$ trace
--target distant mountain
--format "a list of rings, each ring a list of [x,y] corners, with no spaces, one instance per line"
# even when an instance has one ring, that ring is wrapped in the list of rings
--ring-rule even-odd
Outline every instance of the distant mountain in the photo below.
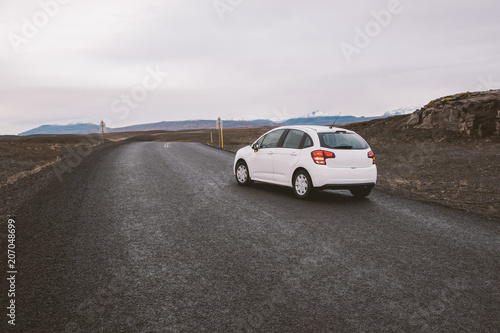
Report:
[[[160,130],[169,131],[204,129],[216,128],[216,120],[187,120],[185,121],[166,121],[155,123],[135,125],[131,126],[116,128],[110,128],[106,130],[109,132],[117,132],[140,131]],[[259,127],[273,125],[269,122],[263,121],[241,121],[223,120],[223,128],[227,129],[245,127]]]
[[[310,118],[327,117],[334,117],[336,116],[323,111],[317,110],[300,117],[298,118]]]
[[[223,120],[223,127],[227,129],[245,127],[277,126],[282,125],[340,125],[350,123],[360,122],[411,113],[420,107],[408,107],[386,112],[383,116],[361,117],[351,116],[333,115],[319,110],[312,112],[300,117],[292,118],[280,121],[274,121],[267,119],[257,119],[257,117],[247,116],[243,116],[227,120]],[[216,124],[216,120],[187,120],[185,121],[164,121],[155,123],[141,124],[116,128],[107,128],[107,132],[153,131],[154,130],[173,131],[184,130],[207,129],[215,128]],[[28,131],[18,134],[22,136],[37,134],[86,134],[99,132],[99,126],[94,124],[85,123],[80,124],[58,125],[44,125]]]
[[[335,115],[319,110],[311,112],[302,116],[282,120],[278,122],[274,122],[268,119],[258,119],[252,120],[256,117],[248,116],[243,116],[239,118],[232,118],[250,121],[268,122],[276,124],[295,125],[330,125],[334,123],[338,125],[357,122],[368,121],[379,118],[382,118],[411,113],[420,108],[422,106],[412,106],[410,107],[405,107],[390,111],[385,112],[382,116],[361,117],[346,115],[348,116]]]
[[[283,122],[287,125],[331,125],[335,123],[335,125],[340,125],[348,123],[367,121],[374,119],[380,118],[380,116],[371,117],[341,116],[319,116],[318,115],[311,117],[301,117],[289,119]]]
[[[233,121],[242,122],[240,121],[249,122],[257,122],[274,123],[275,121],[268,119],[264,119],[260,117],[251,115],[241,115],[243,116],[234,117],[224,120],[224,122],[229,121]]]
[[[142,124],[116,128],[112,128],[108,127],[105,131],[109,132],[151,131],[155,130],[172,131],[184,130],[207,129],[216,128],[216,120],[188,120],[186,121],[166,121],[155,123]],[[99,126],[94,124],[86,123],[84,124],[54,125],[43,125],[31,130],[26,131],[19,134],[18,135],[22,136],[40,134],[80,134],[99,133]],[[227,129],[245,127],[254,127],[271,126],[276,124],[266,120],[258,121],[229,121],[223,121],[223,127]]]
[[[99,126],[95,124],[89,123],[82,123],[80,124],[58,125],[43,125],[38,127],[19,134],[20,136],[40,134],[84,134],[95,133],[99,132]]]

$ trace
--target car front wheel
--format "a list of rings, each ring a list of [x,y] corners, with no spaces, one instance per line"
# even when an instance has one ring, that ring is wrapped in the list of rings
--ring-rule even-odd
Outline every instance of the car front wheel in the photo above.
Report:
[[[248,168],[245,162],[241,161],[237,163],[236,168],[236,174],[235,172],[236,179],[239,185],[243,185],[241,186],[248,185],[250,182],[250,178]]]
[[[297,197],[301,199],[305,199],[309,197],[313,190],[313,187],[311,179],[309,175],[305,170],[301,170],[296,173],[293,180],[293,185],[294,193]]]

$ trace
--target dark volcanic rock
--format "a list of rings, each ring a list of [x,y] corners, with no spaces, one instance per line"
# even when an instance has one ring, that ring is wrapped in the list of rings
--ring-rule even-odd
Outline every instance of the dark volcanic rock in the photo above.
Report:
[[[405,128],[436,129],[457,132],[464,135],[483,138],[496,135],[500,135],[500,90],[492,90],[484,92],[470,92],[458,94],[437,99],[432,101],[424,107],[414,112],[403,126]]]

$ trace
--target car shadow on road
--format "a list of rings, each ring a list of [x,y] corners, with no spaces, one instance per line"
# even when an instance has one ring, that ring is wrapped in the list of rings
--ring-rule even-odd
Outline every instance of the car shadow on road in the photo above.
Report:
[[[364,203],[370,203],[371,201],[369,196],[365,198],[357,198],[352,195],[349,191],[345,190],[315,190],[311,195],[306,201],[310,202],[319,203],[330,203],[334,202],[339,203],[353,203],[357,204]],[[283,196],[295,200],[300,201],[300,199],[296,198],[291,188],[287,187],[258,182],[255,182],[249,187],[262,193],[262,195],[269,194],[273,194]]]
[[[317,202],[350,202],[355,203],[370,202],[370,197],[361,198],[357,198],[352,195],[348,190],[316,190],[311,196],[310,200]]]

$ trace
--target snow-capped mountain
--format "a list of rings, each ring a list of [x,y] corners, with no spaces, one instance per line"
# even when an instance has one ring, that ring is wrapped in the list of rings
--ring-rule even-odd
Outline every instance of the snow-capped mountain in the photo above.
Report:
[[[234,117],[225,119],[225,120],[234,121],[255,121],[263,118],[261,117],[260,117],[252,115],[242,115],[240,116]]]
[[[389,111],[385,112],[382,117],[389,117],[393,116],[409,114],[423,107],[423,105],[416,105],[414,106],[404,107]]]
[[[323,111],[318,110],[307,114],[300,117],[298,118],[311,118],[324,117],[328,117],[337,116]]]
[[[269,114],[266,116],[245,115],[229,118],[226,120],[237,121],[261,121],[259,122],[265,121],[277,123],[284,123],[291,119],[317,118],[322,117],[335,117],[337,116],[326,112],[318,110],[306,114],[301,116],[296,116],[289,114],[286,109],[280,110],[274,109],[271,114]]]
[[[362,117],[338,114],[333,114],[323,111],[318,110],[299,116],[292,116],[286,109],[280,110],[274,109],[271,117],[258,117],[250,115],[244,115],[228,119],[234,121],[261,122],[267,122],[276,124],[297,125],[319,125],[332,124],[334,123],[338,125],[355,122],[363,121],[367,121],[378,118],[382,118],[411,113],[420,108],[422,106],[412,106],[408,107],[404,107],[394,110],[385,112],[383,116],[374,116]]]

